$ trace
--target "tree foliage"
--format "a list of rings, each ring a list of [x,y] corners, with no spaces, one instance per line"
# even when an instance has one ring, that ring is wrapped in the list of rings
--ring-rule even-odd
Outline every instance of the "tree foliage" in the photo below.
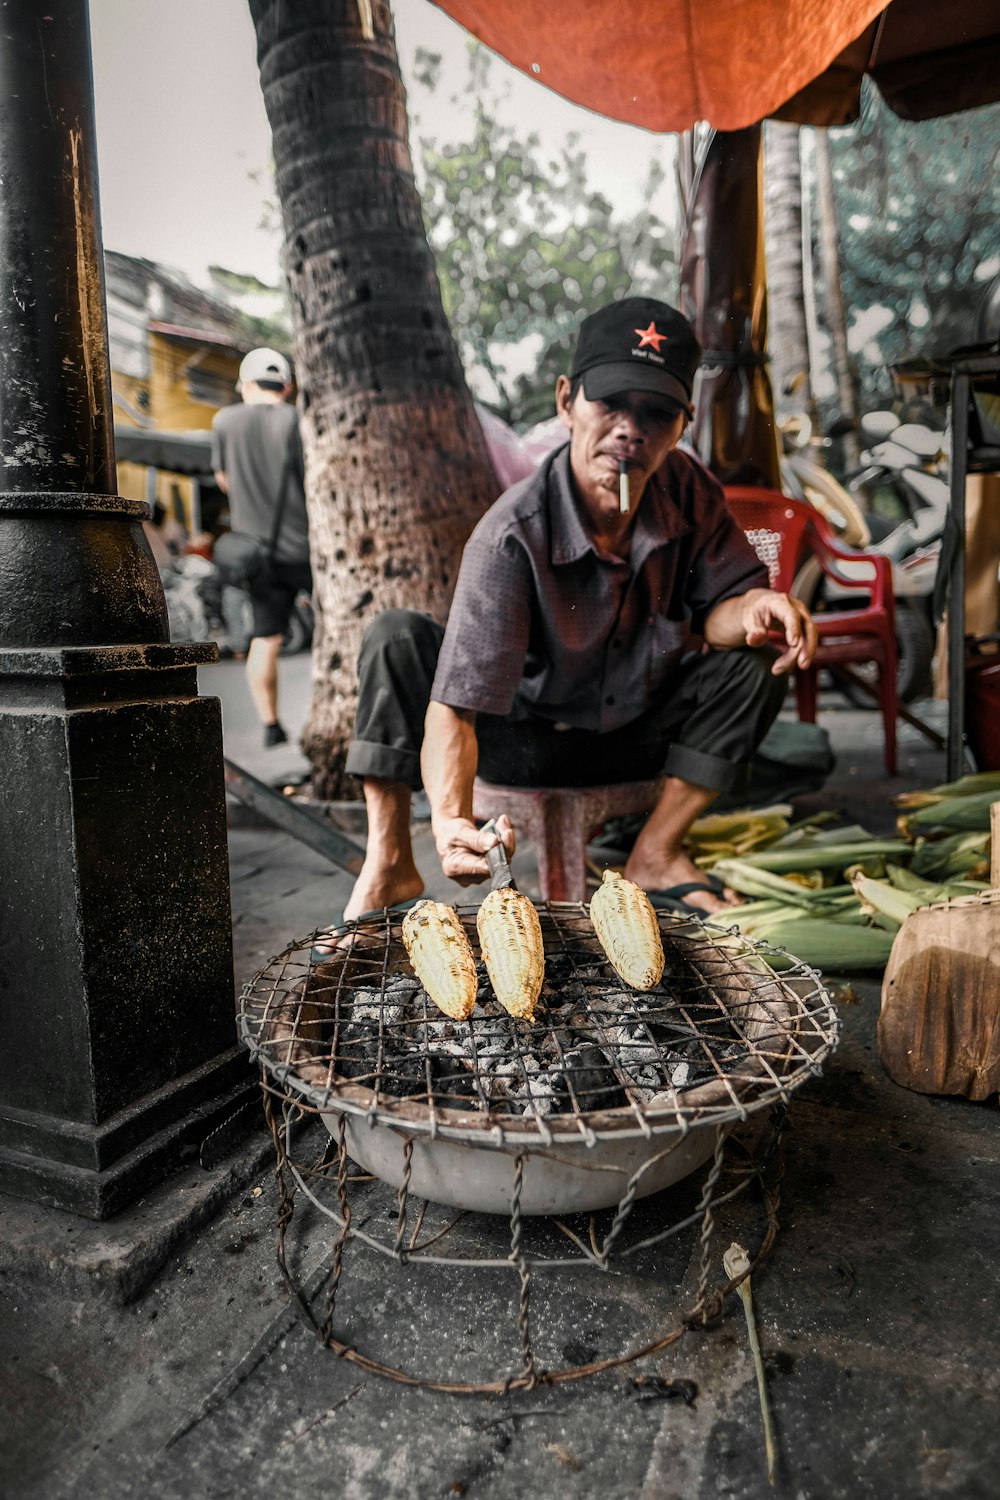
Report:
[[[830,132],[841,241],[841,272],[850,323],[866,317],[872,330],[858,364],[863,385],[870,388],[878,382],[878,366],[918,354],[943,353],[971,339],[976,309],[990,278],[1000,272],[1000,107],[995,106],[924,122],[903,121],[895,117],[873,88],[866,88],[861,119],[852,128]]]
[[[654,161],[642,189],[642,206],[632,217],[622,217],[604,195],[589,187],[586,155],[576,135],[567,136],[554,150],[534,132],[525,134],[503,121],[489,53],[471,43],[468,75],[462,94],[468,105],[469,135],[459,143],[440,144],[433,138],[420,138],[422,199],[429,240],[435,253],[444,304],[473,390],[508,421],[524,426],[551,414],[555,377],[565,369],[581,318],[609,298],[649,292],[668,297],[677,286],[672,232],[649,206],[665,178],[663,167]],[[413,77],[429,90],[438,86],[440,58],[419,51]]]

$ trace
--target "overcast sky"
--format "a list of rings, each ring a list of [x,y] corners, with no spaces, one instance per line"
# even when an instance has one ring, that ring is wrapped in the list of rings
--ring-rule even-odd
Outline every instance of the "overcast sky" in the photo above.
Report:
[[[255,38],[246,0],[90,0],[103,232],[106,247],[179,267],[197,281],[213,262],[275,282],[279,275],[279,234],[258,227],[267,191],[271,143],[256,67]],[[604,120],[562,100],[505,64],[498,65],[511,84],[510,117],[531,120],[531,128],[556,145],[569,131],[580,131],[588,154],[592,182],[626,212],[635,209],[650,154],[663,152],[664,138]],[[449,95],[448,78],[465,80],[465,32],[427,0],[393,0],[400,57],[405,76],[418,43],[444,55],[445,77],[433,100],[420,100],[421,131],[444,141],[463,138],[463,116]]]

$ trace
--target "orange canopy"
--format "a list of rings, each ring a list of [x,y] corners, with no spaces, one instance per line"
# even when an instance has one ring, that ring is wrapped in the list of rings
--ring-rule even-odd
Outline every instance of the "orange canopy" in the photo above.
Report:
[[[803,124],[844,124],[857,117],[861,78],[870,72],[891,107],[904,118],[923,119],[1000,100],[1000,3],[996,0],[856,0],[573,0],[562,6],[539,4],[537,0],[436,0],[440,7],[497,53],[561,95],[603,115],[660,132],[681,132],[702,119],[722,130],[736,130],[773,115]]]

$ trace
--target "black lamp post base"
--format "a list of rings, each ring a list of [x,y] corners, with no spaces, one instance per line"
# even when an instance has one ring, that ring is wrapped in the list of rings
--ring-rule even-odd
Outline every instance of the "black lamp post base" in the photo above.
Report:
[[[176,1170],[198,1160],[201,1146],[212,1134],[260,1096],[259,1080],[244,1049],[238,1047],[125,1109],[98,1127],[86,1127],[43,1114],[0,1107],[0,1191],[47,1206],[100,1220],[111,1217]],[[247,1109],[238,1123],[248,1129],[256,1116]]]
[[[237,1049],[221,716],[219,700],[197,696],[197,666],[216,657],[215,644],[157,644],[0,651],[0,1035],[0,1187],[83,1213],[106,1216],[198,1145],[249,1085],[247,1058]]]

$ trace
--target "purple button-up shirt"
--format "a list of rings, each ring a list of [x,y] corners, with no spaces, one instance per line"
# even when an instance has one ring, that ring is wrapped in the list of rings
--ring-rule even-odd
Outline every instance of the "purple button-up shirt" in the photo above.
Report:
[[[766,571],[726,507],[721,485],[692,455],[676,448],[648,483],[635,518],[629,559],[620,561],[599,553],[588,533],[571,483],[568,444],[546,460],[535,474],[506,491],[480,521],[466,545],[431,697],[453,708],[521,718],[536,717],[598,732],[613,731],[640,716],[666,691],[683,655],[697,645],[706,617],[720,601],[769,584]]]

